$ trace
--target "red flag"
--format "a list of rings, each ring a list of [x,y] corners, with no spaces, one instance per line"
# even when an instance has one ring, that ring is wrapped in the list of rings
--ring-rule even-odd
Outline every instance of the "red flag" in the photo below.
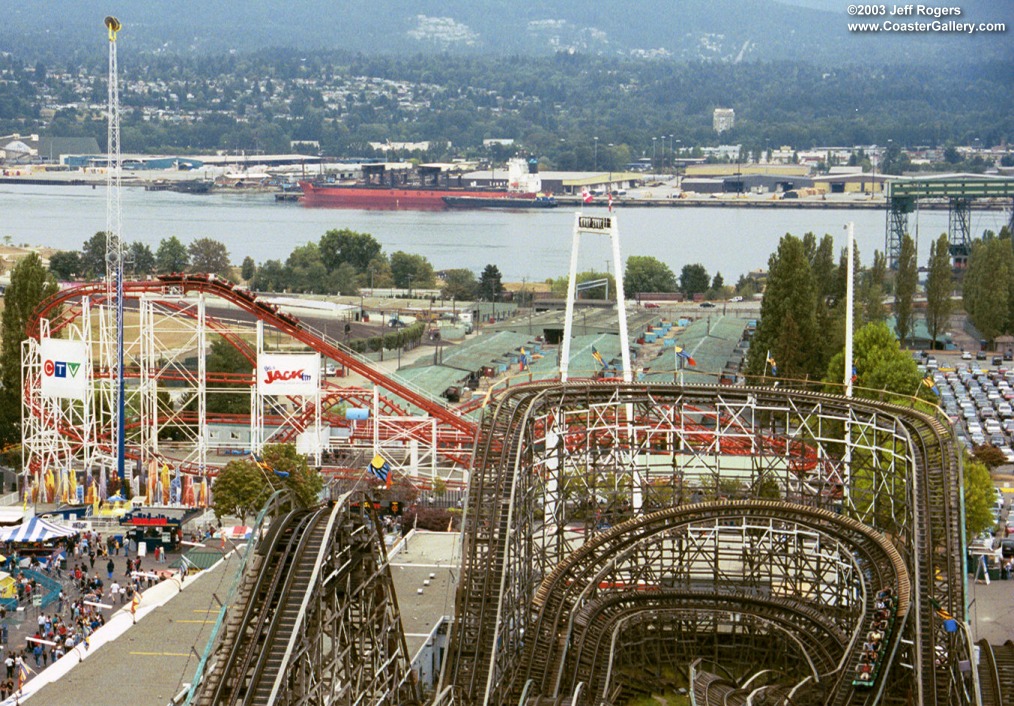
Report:
[[[608,210],[610,213],[612,212],[613,198],[611,190],[608,194]]]
[[[586,188],[582,190],[582,199],[585,204],[591,204],[593,200],[592,194]]]

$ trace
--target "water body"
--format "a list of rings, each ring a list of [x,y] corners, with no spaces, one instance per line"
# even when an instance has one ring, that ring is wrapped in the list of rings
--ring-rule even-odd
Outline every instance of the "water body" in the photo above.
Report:
[[[190,195],[171,192],[147,192],[137,187],[124,189],[121,201],[124,240],[145,242],[154,250],[162,239],[176,235],[184,244],[205,236],[225,243],[235,264],[249,254],[259,263],[269,259],[284,260],[295,246],[318,240],[328,229],[345,228],[372,234],[389,254],[398,250],[425,255],[437,269],[464,267],[479,273],[486,264],[496,264],[507,281],[538,281],[564,275],[568,269],[574,212],[563,208],[533,211],[377,211],[307,208],[295,203],[276,203],[272,194],[230,195]],[[844,246],[844,224],[853,220],[863,264],[870,264],[875,249],[885,249],[885,211],[837,209],[631,208],[618,210],[622,256],[651,255],[667,263],[677,274],[686,263],[702,263],[711,275],[719,270],[728,283],[751,270],[764,269],[782,234],[831,233],[838,249]],[[105,230],[105,192],[104,187],[0,185],[0,238],[10,236],[14,242],[76,250],[97,231]],[[911,217],[910,224],[919,233],[919,263],[926,264],[931,240],[947,230],[947,212],[925,211]],[[602,270],[611,256],[608,240],[586,237],[581,244],[580,269]],[[972,212],[972,231],[978,235],[985,229],[999,230],[1007,216],[998,212]],[[606,208],[589,208],[586,215],[605,215]]]

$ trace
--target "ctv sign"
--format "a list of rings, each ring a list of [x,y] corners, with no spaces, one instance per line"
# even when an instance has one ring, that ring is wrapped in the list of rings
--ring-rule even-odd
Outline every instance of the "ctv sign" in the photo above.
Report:
[[[257,380],[259,394],[276,396],[289,395],[311,396],[315,394],[319,386],[320,358],[319,354],[262,354],[258,357],[257,370]]]
[[[84,400],[87,390],[87,350],[84,342],[53,339],[43,339],[40,344],[40,355],[42,363],[41,394],[45,397]]]

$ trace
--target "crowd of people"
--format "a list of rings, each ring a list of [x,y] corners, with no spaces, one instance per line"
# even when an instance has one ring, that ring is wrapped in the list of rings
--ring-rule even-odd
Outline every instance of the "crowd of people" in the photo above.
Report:
[[[872,684],[876,677],[881,659],[881,647],[887,634],[898,601],[892,587],[885,587],[877,593],[874,608],[873,620],[870,631],[868,631],[863,645],[863,654],[856,670],[856,680],[860,685],[867,684]]]
[[[49,557],[33,557],[28,566],[58,581],[62,590],[45,608],[39,608],[37,617],[25,618],[18,626],[8,609],[0,606],[0,659],[6,668],[4,679],[0,679],[0,700],[16,693],[24,681],[75,649],[87,650],[90,646],[90,635],[106,623],[105,612],[128,605],[135,611],[142,591],[165,578],[164,574],[145,570],[145,558],[112,536],[104,538],[97,532],[87,532],[62,540]],[[7,567],[17,582],[18,603],[26,607],[22,612],[30,614],[31,596],[45,589],[20,568],[23,561],[15,547],[7,546]],[[166,563],[165,553],[159,548],[150,561],[155,564]]]

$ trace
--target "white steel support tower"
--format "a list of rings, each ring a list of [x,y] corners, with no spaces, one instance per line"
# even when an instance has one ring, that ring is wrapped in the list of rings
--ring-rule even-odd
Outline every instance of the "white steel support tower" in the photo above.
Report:
[[[207,429],[207,333],[205,296],[167,301],[163,296],[145,295],[140,300],[140,402],[141,416],[140,451],[145,467],[151,458],[162,457],[165,450],[183,467],[190,469],[206,469],[209,443]],[[187,356],[196,357],[196,365],[187,365]],[[161,439],[170,436],[176,438],[171,443]],[[191,423],[196,412],[196,423]]]
[[[251,388],[251,450],[258,455],[265,444],[278,442],[277,434],[287,428],[301,429],[296,439],[296,447],[299,452],[311,457],[316,465],[321,465],[322,452],[327,443],[321,421],[320,354],[301,355],[305,360],[305,366],[313,382],[312,394],[266,392],[259,379],[266,373],[262,369],[270,354],[264,349],[264,324],[259,319],[256,326],[257,346],[257,359],[256,378]],[[312,407],[312,419],[307,423],[304,412],[308,411],[308,406]],[[326,436],[331,435],[328,429]],[[272,428],[268,430],[268,422]]]
[[[62,340],[81,343],[85,355],[79,374],[85,376],[87,393],[79,399],[43,395],[41,385],[44,369],[47,365],[41,350],[51,339],[49,319],[43,318],[39,321],[40,340],[29,338],[22,343],[22,387],[24,395],[21,411],[23,436],[22,461],[25,477],[24,489],[28,494],[33,479],[40,488],[43,474],[50,470],[60,474],[59,483],[64,483],[81,468],[88,468],[97,452],[92,404],[93,373],[90,333],[92,323],[90,308],[85,300],[77,321],[63,332]]]
[[[123,288],[124,264],[120,195],[121,191],[120,114],[118,83],[117,36],[122,24],[114,17],[108,15],[104,22],[108,32],[109,47],[108,58],[108,112],[106,186],[107,196],[106,219],[106,303],[115,303],[115,311],[107,306],[109,313],[115,312],[115,343],[109,338],[103,338],[101,367],[105,373],[106,391],[103,416],[116,421],[108,425],[113,431],[113,454],[117,474],[122,485],[129,483],[125,459],[125,443],[126,425],[125,421],[124,344],[123,340],[124,316]]]
[[[595,217],[583,216],[579,211],[575,216],[570,263],[564,334],[561,349],[560,370],[562,383],[568,380],[569,359],[573,326],[574,305],[576,297],[576,280],[580,237],[584,234],[597,235],[608,235],[611,242],[611,251],[616,285],[617,307],[622,366],[622,378],[624,382],[631,382],[631,366],[623,278],[623,265],[620,254],[619,235],[617,216],[611,214],[605,217]]]

